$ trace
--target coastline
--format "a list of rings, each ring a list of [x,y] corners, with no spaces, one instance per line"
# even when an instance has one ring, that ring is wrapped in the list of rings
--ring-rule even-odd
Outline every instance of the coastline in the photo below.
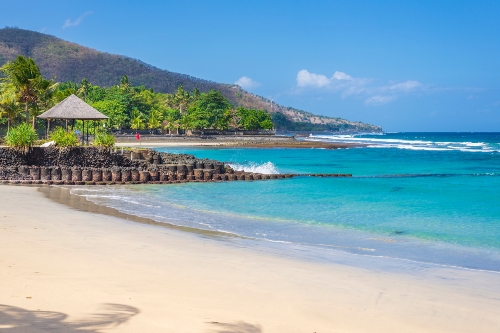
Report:
[[[333,143],[318,141],[313,141],[297,140],[293,137],[279,137],[267,136],[263,138],[247,137],[249,138],[228,136],[186,137],[150,136],[142,136],[140,140],[135,139],[135,137],[129,136],[125,137],[115,136],[116,139],[115,148],[128,147],[135,148],[140,147],[144,148],[165,147],[228,147],[251,148],[298,148],[337,149],[357,148],[369,146],[369,144],[351,143]],[[0,147],[8,147],[5,145],[0,143]]]
[[[180,137],[158,136],[142,136],[140,141],[131,136],[124,137],[116,136],[116,147],[186,147],[228,147],[251,148],[309,148],[332,149],[341,149],[363,147],[369,146],[367,144],[351,143],[333,143],[318,141],[312,141],[298,140],[293,137],[279,136],[215,136],[193,137],[184,136]]]
[[[73,209],[45,198],[35,187],[0,186],[0,226],[3,230],[0,234],[0,323],[7,332],[15,332],[22,327],[23,332],[37,332],[49,328],[56,332],[80,332],[84,329],[97,332],[165,332],[389,332],[493,332],[499,327],[500,297],[498,274],[437,267],[425,269],[414,267],[416,271],[403,274],[342,264],[313,262],[270,252],[259,243],[232,237],[194,233],[126,220],[125,216],[111,216],[109,208],[89,213],[90,206]]]

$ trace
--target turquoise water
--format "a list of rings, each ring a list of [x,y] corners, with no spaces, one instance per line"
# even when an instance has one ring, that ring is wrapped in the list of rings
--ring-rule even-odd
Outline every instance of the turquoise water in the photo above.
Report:
[[[500,271],[500,169],[500,134],[428,133],[394,133],[382,135],[310,137],[306,140],[371,143],[371,147],[333,150],[319,149],[202,149],[197,148],[159,149],[167,152],[184,153],[226,161],[235,168],[267,173],[351,173],[353,178],[330,178],[298,177],[292,179],[244,182],[196,183],[161,186],[122,187],[113,189],[89,188],[74,189],[73,193],[87,196],[91,200],[131,213],[167,222],[212,230],[217,230],[269,241],[299,244],[368,255],[390,257],[471,268]]]

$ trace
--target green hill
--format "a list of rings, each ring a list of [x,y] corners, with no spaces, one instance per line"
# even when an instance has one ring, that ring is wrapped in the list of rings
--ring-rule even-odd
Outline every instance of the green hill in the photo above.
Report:
[[[271,101],[262,97],[252,94],[233,84],[223,84],[197,78],[187,75],[160,69],[129,57],[102,52],[57,38],[49,35],[22,29],[6,27],[0,30],[0,66],[6,62],[15,58],[19,54],[33,58],[41,70],[44,77],[51,78],[55,76],[59,82],[68,81],[78,82],[85,77],[94,84],[101,86],[107,86],[116,85],[123,75],[127,75],[132,85],[143,85],[158,92],[173,93],[181,83],[188,92],[197,87],[201,92],[206,92],[212,89],[218,90],[235,105],[249,108],[264,109],[274,114],[273,118],[280,128],[292,130],[317,131],[328,130],[333,131],[340,130],[374,132],[382,131],[380,127],[358,122],[352,122],[344,119],[319,116],[300,110],[275,104],[271,107]]]

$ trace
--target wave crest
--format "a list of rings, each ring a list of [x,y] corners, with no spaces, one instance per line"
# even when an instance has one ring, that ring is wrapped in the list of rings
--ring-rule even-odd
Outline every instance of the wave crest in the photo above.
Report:
[[[229,163],[229,166],[236,171],[242,171],[255,173],[266,174],[278,174],[280,173],[277,168],[271,161],[264,163],[260,164],[253,162],[252,162],[245,164]]]
[[[417,139],[413,140],[405,138],[386,138],[382,136],[380,137],[359,137],[365,134],[351,135],[311,135],[305,140],[316,141],[348,143],[355,143],[366,144],[371,148],[394,148],[412,150],[443,151],[481,152],[500,152],[498,145],[484,142],[456,141],[443,141],[425,140]]]

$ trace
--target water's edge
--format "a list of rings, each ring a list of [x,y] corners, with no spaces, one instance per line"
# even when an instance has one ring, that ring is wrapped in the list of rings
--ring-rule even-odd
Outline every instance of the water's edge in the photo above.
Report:
[[[92,213],[105,215],[114,217],[129,221],[166,228],[179,231],[192,233],[203,236],[207,236],[215,238],[244,238],[237,235],[228,233],[194,228],[172,224],[165,222],[158,222],[150,218],[125,213],[111,207],[97,204],[89,200],[84,196],[75,195],[70,193],[71,189],[70,187],[51,186],[42,186],[37,189],[41,193],[48,199],[55,202],[76,210]]]
[[[320,246],[312,244],[305,244],[290,242],[276,242],[268,239],[237,234],[229,232],[178,225],[164,221],[159,221],[152,217],[140,216],[140,214],[128,213],[106,205],[94,202],[84,195],[71,194],[71,191],[81,187],[62,187],[53,186],[49,187],[41,187],[39,191],[52,200],[78,210],[118,217],[122,219],[194,234],[222,240],[236,239],[245,240],[245,247],[252,248],[257,246],[269,248],[281,255],[289,251],[297,252],[295,256],[302,257],[307,253],[307,260],[331,262],[332,255],[344,257],[343,264],[352,265],[351,261],[355,258],[365,257],[364,261],[371,261],[370,266],[377,266],[376,262],[381,260],[393,262],[388,266],[399,265],[403,262],[413,265],[429,267],[438,267],[457,268],[467,270],[495,272],[500,272],[495,262],[485,267],[477,267],[457,264],[456,262],[436,262],[424,260],[417,257],[405,256],[403,252],[396,254],[398,252],[386,251],[368,252],[364,249],[352,251],[357,248],[352,245],[352,239],[346,239],[348,246]],[[422,243],[414,244],[409,243],[403,246],[409,249],[409,253],[415,253],[415,251],[436,251],[433,245],[424,247]],[[369,242],[382,246],[380,242],[386,243],[385,239],[369,238]],[[387,243],[389,251],[392,245],[400,246],[402,244],[395,244]],[[457,254],[456,249],[452,249],[452,254]],[[467,251],[460,256],[468,256]],[[484,254],[475,253],[476,257]],[[346,232],[342,237],[349,236]],[[439,251],[444,251],[438,248]]]

